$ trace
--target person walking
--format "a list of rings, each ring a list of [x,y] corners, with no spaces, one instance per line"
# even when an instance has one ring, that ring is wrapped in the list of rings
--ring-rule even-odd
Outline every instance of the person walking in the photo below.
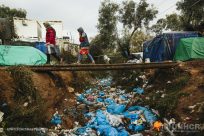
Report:
[[[43,23],[43,24],[46,29],[46,39],[47,53],[46,52],[47,56],[47,64],[50,64],[50,58],[52,54],[58,61],[61,61],[60,52],[59,48],[56,44],[56,32],[54,28],[47,22]]]
[[[79,34],[80,47],[80,51],[79,51],[77,64],[81,64],[80,63],[83,58],[83,55],[87,55],[90,60],[91,60],[92,64],[95,64],[95,62],[92,56],[89,52],[89,44],[90,46],[87,35],[84,31],[82,27],[78,28],[77,30]]]

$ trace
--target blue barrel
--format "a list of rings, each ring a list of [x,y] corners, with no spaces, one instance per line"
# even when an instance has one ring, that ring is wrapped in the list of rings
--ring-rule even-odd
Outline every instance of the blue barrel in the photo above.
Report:
[[[35,44],[35,48],[39,49],[41,52],[46,53],[47,52],[47,48],[45,42],[36,42]]]

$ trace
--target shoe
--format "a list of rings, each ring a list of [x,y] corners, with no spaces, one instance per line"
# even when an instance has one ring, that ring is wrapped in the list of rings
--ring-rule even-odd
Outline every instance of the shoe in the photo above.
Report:
[[[95,64],[95,61],[92,61],[92,64]]]
[[[74,63],[77,64],[82,64],[80,62],[76,62],[78,63]]]

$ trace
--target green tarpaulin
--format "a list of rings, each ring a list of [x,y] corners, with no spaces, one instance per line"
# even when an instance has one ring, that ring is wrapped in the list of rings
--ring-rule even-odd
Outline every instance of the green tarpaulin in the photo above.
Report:
[[[39,50],[33,47],[27,46],[16,46],[4,45],[0,45],[0,65],[41,65],[46,63],[47,59],[46,55]]]
[[[176,51],[174,58],[174,60],[187,61],[185,60],[196,59],[204,59],[204,37],[198,37],[196,38],[186,38],[180,39],[179,45],[177,46]]]

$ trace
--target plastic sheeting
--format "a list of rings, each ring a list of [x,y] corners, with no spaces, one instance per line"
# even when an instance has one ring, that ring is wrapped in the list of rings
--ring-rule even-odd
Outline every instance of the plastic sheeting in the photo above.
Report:
[[[172,32],[170,33],[166,33],[159,35],[152,40],[153,41],[148,41],[144,43],[143,47],[144,61],[146,58],[150,58],[150,61],[153,62],[159,62],[167,60],[173,60],[176,49],[176,48],[178,45],[180,39],[183,38],[194,37],[198,37],[198,33],[196,32]]]
[[[46,63],[47,62],[47,58],[45,54],[40,51],[39,50],[29,46],[15,46],[5,45],[1,45],[0,48],[0,65],[41,65]]]
[[[204,39],[203,37],[199,37],[197,38],[185,38],[181,39],[177,48],[176,51],[174,58],[174,60],[187,61],[185,60],[196,59],[204,59]]]

